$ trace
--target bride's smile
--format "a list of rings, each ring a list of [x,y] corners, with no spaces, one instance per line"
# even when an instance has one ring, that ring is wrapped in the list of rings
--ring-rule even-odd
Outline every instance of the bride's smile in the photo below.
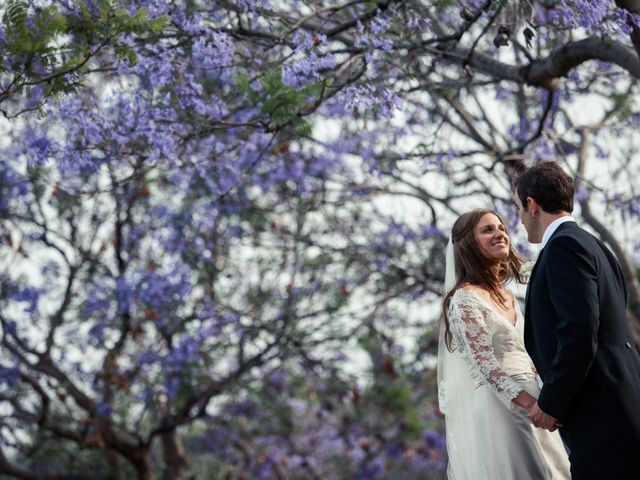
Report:
[[[491,213],[484,214],[474,229],[474,237],[481,251],[488,259],[497,261],[504,260],[509,254],[510,247],[509,240],[505,227],[497,216]]]

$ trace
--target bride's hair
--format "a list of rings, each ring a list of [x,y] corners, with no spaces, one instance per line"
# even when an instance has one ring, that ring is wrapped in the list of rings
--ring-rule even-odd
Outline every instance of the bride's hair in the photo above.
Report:
[[[453,244],[456,282],[449,292],[447,292],[443,302],[442,314],[445,324],[445,339],[447,347],[451,352],[451,335],[447,312],[452,296],[459,287],[469,284],[476,285],[486,289],[495,302],[505,305],[507,300],[500,292],[500,287],[511,278],[520,283],[525,283],[526,279],[519,272],[523,260],[509,241],[509,256],[500,262],[500,268],[495,270],[495,261],[488,258],[484,255],[475,238],[474,229],[483,216],[490,213],[497,216],[508,235],[507,226],[501,215],[491,209],[475,209],[460,216],[453,225],[451,233],[451,240]]]

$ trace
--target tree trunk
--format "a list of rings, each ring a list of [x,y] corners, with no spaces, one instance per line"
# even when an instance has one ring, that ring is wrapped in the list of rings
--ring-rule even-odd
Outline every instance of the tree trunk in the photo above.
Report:
[[[138,476],[139,480],[155,480],[155,473],[153,464],[151,456],[151,449],[147,448],[144,452],[139,455],[137,459],[133,462]]]
[[[123,469],[121,457],[113,450],[109,450],[106,454],[107,459],[112,469],[113,480],[126,480]]]
[[[182,478],[189,465],[188,458],[186,452],[179,436],[175,430],[173,430],[168,433],[161,434],[161,437],[163,452],[166,468],[163,477],[164,480],[178,480]]]

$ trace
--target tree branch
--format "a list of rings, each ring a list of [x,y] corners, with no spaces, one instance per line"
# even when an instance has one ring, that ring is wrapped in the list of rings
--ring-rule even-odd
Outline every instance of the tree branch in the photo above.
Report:
[[[466,64],[470,67],[498,79],[550,89],[557,89],[557,79],[567,75],[572,69],[589,60],[600,60],[613,63],[628,71],[634,77],[640,79],[640,59],[633,50],[618,42],[593,37],[569,43],[554,51],[547,57],[524,66],[512,65],[501,62],[483,53],[475,53],[469,57],[469,49],[458,48],[448,49],[443,46],[435,47],[423,47],[430,55],[437,54],[444,58],[462,66]]]

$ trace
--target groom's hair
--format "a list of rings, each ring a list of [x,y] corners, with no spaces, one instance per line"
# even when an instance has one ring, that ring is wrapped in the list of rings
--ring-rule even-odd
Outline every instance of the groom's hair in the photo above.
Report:
[[[514,188],[524,209],[527,210],[527,203],[526,199],[529,197],[533,198],[545,212],[553,214],[573,211],[574,184],[573,181],[557,163],[552,161],[547,161],[538,163],[523,171],[514,181]]]

